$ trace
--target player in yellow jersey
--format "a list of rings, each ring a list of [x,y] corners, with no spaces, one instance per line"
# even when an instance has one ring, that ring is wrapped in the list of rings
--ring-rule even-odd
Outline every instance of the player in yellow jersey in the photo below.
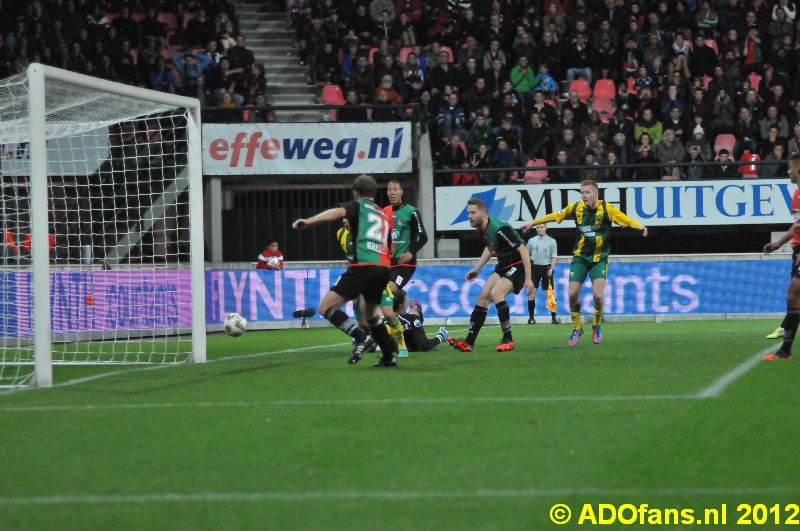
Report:
[[[599,188],[596,182],[589,178],[581,182],[580,190],[582,199],[565,207],[562,211],[548,214],[523,227],[524,233],[539,224],[554,221],[560,223],[566,219],[573,219],[576,224],[576,236],[570,268],[569,291],[570,313],[574,327],[569,342],[569,346],[576,346],[583,332],[580,310],[580,290],[587,275],[591,278],[594,307],[594,314],[592,325],[594,343],[599,344],[602,339],[601,325],[603,314],[605,288],[610,250],[609,242],[611,234],[612,222],[624,227],[630,227],[642,231],[644,237],[648,236],[648,229],[638,221],[631,218],[609,203],[599,199]]]

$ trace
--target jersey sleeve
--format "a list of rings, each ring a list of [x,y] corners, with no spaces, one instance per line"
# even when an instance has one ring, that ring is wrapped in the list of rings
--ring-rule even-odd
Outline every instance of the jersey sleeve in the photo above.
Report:
[[[428,241],[428,236],[422,221],[419,211],[415,209],[410,218],[411,228],[411,240],[409,248],[409,253],[410,251],[415,257],[417,253]]]
[[[534,226],[541,223],[545,223],[553,221],[560,223],[565,220],[573,217],[574,208],[574,204],[570,202],[563,210],[559,212],[554,212],[546,215],[538,219],[532,221],[530,224]]]
[[[616,207],[606,202],[605,205],[610,221],[614,222],[623,227],[630,227],[638,230],[644,226],[638,221],[629,217]]]

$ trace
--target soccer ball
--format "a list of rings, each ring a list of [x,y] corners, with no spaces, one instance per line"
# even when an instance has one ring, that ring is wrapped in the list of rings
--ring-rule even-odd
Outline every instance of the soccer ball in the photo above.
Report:
[[[280,259],[276,256],[270,256],[267,260],[267,264],[273,268],[278,266],[280,262]]]
[[[224,329],[227,334],[233,337],[238,337],[244,334],[247,329],[247,321],[244,317],[237,313],[231,313],[226,316],[224,320]]]

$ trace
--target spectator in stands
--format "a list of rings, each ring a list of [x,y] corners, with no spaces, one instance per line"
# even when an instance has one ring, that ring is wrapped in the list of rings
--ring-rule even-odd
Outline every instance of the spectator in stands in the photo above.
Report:
[[[238,106],[244,104],[244,98],[237,90],[241,82],[239,73],[230,68],[230,63],[227,57],[222,57],[218,66],[209,70],[206,80],[209,87],[214,90],[215,98],[220,101],[224,92],[229,92]]]
[[[477,186],[479,183],[478,175],[470,170],[471,165],[469,161],[466,160],[461,163],[461,171],[453,174],[453,180],[452,184],[455,186],[465,185],[466,186]]]
[[[626,35],[624,42],[624,48],[622,52],[621,72],[625,79],[630,78],[634,78],[637,76],[639,67],[643,64],[643,60],[641,52],[638,48],[637,38],[633,35]]]
[[[600,113],[597,111],[592,111],[589,115],[589,120],[581,124],[579,131],[580,138],[586,139],[590,132],[597,133],[598,139],[603,140],[608,137],[608,126],[601,119]],[[597,160],[601,160],[602,157],[598,157]]]
[[[381,122],[396,121],[400,119],[400,110],[389,107],[396,104],[396,98],[393,102],[389,97],[400,97],[399,103],[402,103],[402,98],[392,89],[385,90],[385,87],[381,86],[376,89],[375,102],[376,107],[372,109],[372,122]],[[396,96],[391,96],[393,91]]]
[[[766,138],[763,138],[759,143],[759,154],[762,159],[765,159],[768,155],[774,151],[774,145],[780,144],[785,146],[787,142],[786,137],[779,135],[778,128],[775,124],[769,126]]]
[[[554,128],[554,140],[557,141],[563,139],[564,131],[568,129],[574,133],[575,138],[579,137],[580,127],[574,119],[574,113],[571,108],[563,107],[562,109],[561,116]]]
[[[765,51],[762,47],[762,43],[761,34],[756,25],[748,25],[747,34],[744,41],[742,54],[744,57],[744,72],[748,75],[752,73],[760,74],[764,73],[763,61]],[[748,11],[747,17],[755,20],[755,14]]]
[[[156,9],[152,6],[147,9],[145,17],[141,21],[142,34],[144,42],[150,41],[154,41],[158,50],[163,49],[166,45],[166,25],[158,20],[157,16],[158,14]]]
[[[638,73],[634,80],[634,88],[637,92],[641,92],[645,89],[648,89],[652,91],[655,87],[655,82],[651,76],[648,67],[643,64],[638,67]]]
[[[550,151],[552,146],[550,126],[543,119],[539,111],[534,109],[530,114],[530,123],[524,127],[521,140],[523,149],[529,159],[537,159],[550,160]]]
[[[789,154],[797,152],[800,152],[800,123],[795,123],[793,130],[793,134],[792,138],[788,142],[788,146],[787,151]]]
[[[492,157],[494,141],[492,143],[484,142],[480,143],[477,152],[471,155],[472,166],[477,173],[480,184],[496,184],[496,174],[492,172],[480,171],[492,168]]]
[[[464,40],[464,45],[457,50],[457,62],[461,65],[466,64],[469,59],[474,59],[477,70],[481,71],[484,53],[477,41],[475,36],[471,34],[467,34]]]
[[[233,21],[231,20],[226,12],[223,12],[218,14],[214,21],[214,25],[216,33],[216,39],[225,51],[236,44]]]
[[[443,169],[457,169],[461,168],[463,162],[469,160],[459,134],[455,134],[448,138],[447,144],[441,149],[438,160],[440,165]]]
[[[277,121],[272,108],[267,105],[265,95],[262,93],[258,93],[254,99],[254,103],[247,106],[253,108],[247,112],[247,122],[252,123],[272,123]]]
[[[334,49],[333,41],[328,40],[324,44],[322,49],[316,58],[316,70],[315,81],[327,84],[341,84],[341,64],[338,58],[338,50]]]
[[[399,105],[403,103],[403,97],[394,87],[394,80],[390,74],[386,73],[381,79],[380,83],[375,90],[374,95],[376,102],[384,93],[386,97],[384,101],[388,102],[388,104]]]
[[[555,184],[563,184],[580,182],[581,178],[578,170],[563,168],[563,166],[574,165],[574,163],[569,160],[567,152],[562,149],[555,149],[555,158],[552,165],[548,170],[548,182]]]
[[[171,70],[167,67],[165,59],[162,57],[158,57],[154,68],[150,75],[150,87],[154,90],[164,92],[175,93],[178,85],[178,81],[173,74]]]
[[[404,100],[406,97],[406,84],[403,75],[403,70],[397,63],[393,54],[388,54],[383,56],[383,60],[381,65],[376,67],[374,75],[376,85],[380,85],[387,75],[392,78],[392,87]]]
[[[597,131],[593,130],[588,133],[584,138],[584,145],[583,154],[591,152],[593,155],[593,162],[599,163],[599,161],[605,160],[606,147],[604,143],[600,138],[600,136]]]
[[[212,21],[208,16],[205,8],[200,7],[195,17],[188,21],[185,34],[188,43],[191,47],[196,48],[202,47],[206,43],[215,37],[215,29]]]
[[[684,147],[680,142],[676,140],[675,132],[670,129],[664,130],[663,140],[656,148],[656,156],[661,164],[677,163],[683,162],[686,155]],[[678,177],[681,175],[681,168],[677,167],[666,167],[663,171],[663,175],[670,175]]]
[[[619,74],[619,63],[620,65],[619,55],[615,45],[612,44],[611,38],[607,35],[600,36],[599,46],[594,52],[592,59],[592,74],[594,79],[609,79],[616,80]]]
[[[241,68],[244,71],[248,71],[255,62],[253,51],[245,47],[245,37],[241,34],[236,36],[235,40],[236,44],[227,50],[227,56],[233,69],[237,69]]]
[[[196,79],[206,71],[211,65],[211,59],[202,54],[196,55],[186,51],[181,51],[172,56],[172,61],[180,77],[180,82],[183,93],[187,95],[194,95],[197,90],[197,84]]]
[[[682,114],[686,109],[686,104],[678,93],[678,87],[675,85],[670,85],[664,93],[661,103],[660,110],[661,108],[660,114],[663,118],[667,119],[670,115],[671,110],[674,108],[678,108]]]
[[[482,112],[476,114],[474,123],[467,136],[466,145],[469,157],[477,153],[479,147],[483,142],[493,148],[495,140],[495,135],[491,128],[486,122],[486,118]]]
[[[759,178],[765,179],[769,178],[773,178],[786,175],[787,170],[786,159],[783,145],[778,143],[773,146],[773,151],[763,159],[764,164],[758,167],[758,172]]]
[[[483,57],[483,69],[487,71],[492,69],[494,60],[499,59],[503,67],[507,67],[507,58],[505,52],[502,50],[499,39],[495,38],[489,41],[489,46]]]
[[[615,98],[615,105],[616,109],[622,109],[628,114],[632,114],[638,110],[639,106],[639,100],[636,95],[629,91],[628,84],[626,81],[621,81],[618,85],[617,92]]]
[[[687,179],[694,180],[706,179],[708,175],[708,167],[702,164],[706,162],[700,155],[700,147],[693,144],[688,150],[688,157],[685,161],[692,164],[684,168],[684,174]]]
[[[592,74],[593,54],[586,42],[586,37],[582,34],[577,34],[575,40],[575,42],[567,47],[564,53],[564,67],[566,71],[568,85],[577,78],[580,77],[586,79],[591,85],[592,81]]]
[[[330,39],[327,32],[323,27],[321,18],[315,15],[310,23],[305,26],[301,32],[301,36],[298,40],[298,46],[300,54],[300,66],[308,65],[309,84],[316,81],[315,77],[317,73],[316,68],[316,59],[318,54],[322,52],[324,43]]]
[[[566,153],[566,162],[571,165],[580,164],[583,148],[575,138],[575,131],[571,128],[565,128],[563,131],[563,137],[555,142],[553,150],[557,157],[560,152]]]
[[[372,102],[375,86],[373,66],[368,61],[367,57],[360,55],[357,59],[356,66],[350,78],[349,88],[357,92],[361,101],[365,103]]]
[[[456,68],[449,61],[449,54],[445,49],[439,52],[439,58],[437,66],[430,70],[430,78],[431,94],[435,97],[441,93],[446,85],[454,86],[458,86],[458,73]]]
[[[492,107],[492,122],[494,127],[499,127],[503,117],[509,118],[513,126],[517,132],[517,136],[520,137],[522,133],[522,128],[525,121],[525,115],[522,108],[522,103],[508,80],[504,86],[504,90],[499,99],[495,101]]]
[[[350,21],[349,27],[354,30],[356,35],[359,39],[360,45],[371,47],[376,46],[378,41],[376,34],[375,21],[370,17],[364,4],[359,3],[356,9],[355,15]]]
[[[499,98],[505,83],[510,79],[507,71],[499,58],[495,58],[492,62],[492,67],[486,74],[486,78],[487,88],[491,91],[493,100]]]
[[[576,90],[570,90],[568,96],[567,101],[563,104],[562,109],[569,109],[573,111],[574,119],[577,124],[584,124],[589,118],[588,106],[581,101],[579,92]]]
[[[277,271],[283,270],[284,265],[284,257],[282,253],[279,249],[279,245],[277,240],[271,240],[267,248],[265,249],[259,254],[256,269],[267,269]],[[278,262],[277,265],[272,265],[268,262],[270,258],[278,258]]]
[[[632,164],[634,161],[633,151],[629,142],[624,133],[619,132],[614,134],[612,142],[607,151],[614,153],[618,162],[621,164]],[[628,176],[628,170],[623,170],[623,175]]]
[[[733,154],[735,159],[738,160],[744,151],[748,151],[752,153],[758,153],[758,140],[760,136],[759,126],[758,122],[754,119],[748,107],[744,106],[739,109],[739,115],[734,126],[734,134],[737,140],[734,146]]]
[[[533,103],[533,89],[536,83],[533,69],[529,66],[528,57],[522,54],[518,59],[517,64],[510,70],[509,77],[513,87],[523,98],[526,106],[530,107]]]
[[[345,102],[346,107],[341,108],[337,110],[337,120],[341,122],[367,122],[367,112],[365,108],[360,105],[359,96],[356,90],[347,90]]]
[[[475,120],[477,114],[480,108],[484,106],[491,106],[492,100],[492,94],[486,86],[485,78],[481,76],[475,79],[474,86],[469,89],[464,96],[464,106],[468,121]]]
[[[475,58],[470,57],[460,64],[457,70],[457,86],[460,94],[466,94],[469,90],[473,88],[477,79],[483,75],[478,66]]]
[[[551,23],[554,24],[555,30],[559,36],[564,36],[567,32],[567,24],[564,15],[559,11],[557,3],[552,2],[548,5],[546,14],[542,17],[542,25],[547,28]]]
[[[637,165],[634,175],[634,179],[649,181],[661,179],[661,169],[657,166],[659,162],[653,151],[653,147],[648,144],[644,144],[639,147],[635,161]]]
[[[492,167],[505,169],[512,168],[516,166],[513,154],[508,142],[503,137],[498,137],[496,141],[496,146],[492,156]],[[516,172],[508,171],[495,172],[497,184],[508,184],[512,179],[512,174],[516,174]]]
[[[696,125],[693,130],[692,138],[685,144],[686,151],[689,152],[692,147],[698,147],[699,151],[699,156],[701,160],[706,162],[714,160],[714,152],[711,144],[707,139],[704,128],[700,125]]]
[[[763,140],[767,138],[770,126],[774,125],[777,129],[778,135],[783,138],[788,138],[789,134],[789,127],[788,122],[785,117],[779,114],[777,105],[773,103],[767,105],[766,116],[759,121],[759,131],[761,139]]]
[[[533,89],[534,93],[539,92],[543,93],[543,99],[555,99],[558,95],[558,87],[555,81],[549,73],[549,67],[547,63],[541,63],[538,68],[538,72],[535,77]],[[534,95],[534,101],[535,99],[535,94]]]
[[[536,46],[529,32],[521,25],[517,25],[517,35],[512,51],[512,60],[516,65],[519,61],[519,58],[523,56],[527,58],[529,64],[533,64],[536,59]]]
[[[466,131],[466,118],[465,113],[459,102],[457,93],[450,93],[447,97],[446,103],[441,106],[437,117],[437,121],[440,135],[450,138],[456,133],[460,138],[467,138],[468,134]]]
[[[637,141],[639,141],[643,133],[647,133],[653,141],[654,144],[661,143],[663,131],[661,122],[660,122],[654,118],[652,110],[649,107],[642,110],[640,119],[636,123],[634,130],[634,135]]]
[[[738,172],[738,166],[730,164],[724,164],[722,165],[716,165],[711,167],[709,174],[709,178],[714,179],[735,179],[739,177]],[[719,150],[718,159],[719,163],[731,162],[730,154],[728,150],[724,148]]]
[[[427,80],[425,72],[418,62],[416,54],[412,52],[408,54],[406,65],[403,66],[403,73],[408,103],[414,103],[419,102],[420,96],[426,85]]]
[[[536,110],[540,113],[542,120],[552,128],[558,123],[558,115],[554,106],[550,103],[545,101],[544,93],[538,91],[534,93],[534,103],[530,111]]]
[[[509,149],[517,151],[520,147],[520,138],[522,135],[522,127],[513,125],[511,116],[502,116],[500,119],[500,126],[492,129],[495,138],[503,137],[507,142]]]

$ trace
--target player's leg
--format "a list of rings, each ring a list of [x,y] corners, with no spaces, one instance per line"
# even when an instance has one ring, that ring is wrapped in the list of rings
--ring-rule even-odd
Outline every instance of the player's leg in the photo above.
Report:
[[[383,292],[387,285],[389,272],[387,268],[367,266],[359,269],[359,286],[360,292],[364,299],[364,314],[368,319],[368,324],[371,336],[381,349],[383,366],[395,366],[391,339],[385,325],[380,306]],[[349,363],[358,363],[365,349],[357,349],[350,359]]]
[[[364,348],[369,347],[368,334],[362,329],[340,309],[347,301],[347,296],[333,291],[334,285],[323,297],[318,307],[319,314],[323,316],[334,326],[338,328],[353,338],[356,342],[356,346],[360,345]]]
[[[398,348],[398,357],[408,357],[408,350],[404,340],[402,324],[397,314],[394,310],[394,294],[396,291],[391,288],[391,281],[386,287],[382,295],[381,304],[381,310],[385,319],[387,328],[392,338],[397,342]]]
[[[603,317],[604,303],[604,294],[606,282],[606,278],[597,278],[592,280],[592,288],[594,307],[594,314],[592,324],[592,335],[594,344],[599,344],[602,340],[602,336],[601,325]]]
[[[501,342],[496,349],[498,351],[507,351],[515,348],[511,331],[510,309],[505,298],[510,292],[515,291],[513,280],[504,276],[499,278],[492,288],[490,295],[495,305],[503,334]]]
[[[454,348],[466,352],[471,351],[479,333],[482,327],[485,322],[488,310],[488,306],[491,302],[491,291],[495,284],[501,278],[494,272],[485,283],[478,297],[470,318],[469,329],[467,337],[463,339],[450,338],[449,343]]]
[[[576,346],[583,332],[581,313],[580,293],[583,283],[589,272],[589,263],[580,257],[573,257],[570,267],[570,281],[568,285],[568,293],[571,319],[573,324],[573,330],[569,342],[569,346]]]
[[[786,298],[787,312],[783,321],[783,341],[781,346],[775,354],[770,354],[764,357],[764,360],[787,359],[791,359],[791,349],[800,321],[800,272],[795,264],[795,273],[789,285]]]
[[[529,317],[528,324],[535,324],[535,306],[536,304],[535,297],[540,284],[541,277],[538,266],[532,265],[532,274],[533,290],[528,290],[527,297],[527,302]]]

